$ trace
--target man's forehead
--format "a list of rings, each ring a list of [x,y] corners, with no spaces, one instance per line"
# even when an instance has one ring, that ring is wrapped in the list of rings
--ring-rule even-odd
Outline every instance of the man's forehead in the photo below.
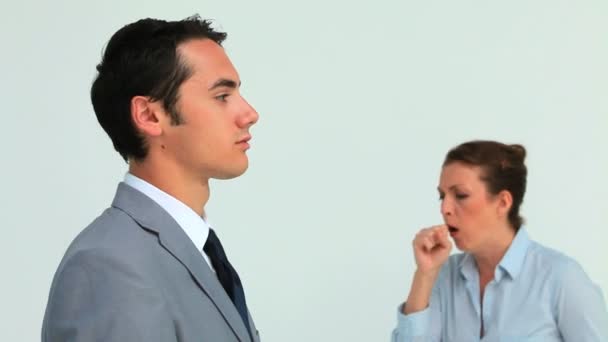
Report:
[[[208,75],[204,73],[196,73],[191,76],[187,82],[202,90],[213,91],[217,89],[222,89],[226,88],[237,89],[239,88],[241,84],[238,77],[225,77],[212,75]]]
[[[206,38],[192,38],[194,39],[187,40],[179,44],[177,48],[182,54],[190,56],[195,56],[202,57],[216,55],[222,55],[226,58],[226,55],[223,47],[214,41],[210,39]]]
[[[193,73],[192,78],[203,85],[209,87],[213,86],[218,80],[223,79],[230,80],[238,84],[239,82],[238,75],[233,65],[222,47],[210,39],[195,39],[184,43],[179,46],[178,50],[185,63],[191,68]]]

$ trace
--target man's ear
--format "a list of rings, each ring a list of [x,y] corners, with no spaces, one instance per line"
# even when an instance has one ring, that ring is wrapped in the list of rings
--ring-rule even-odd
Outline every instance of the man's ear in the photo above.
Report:
[[[131,117],[136,130],[145,136],[158,136],[162,134],[162,128],[161,124],[162,118],[162,109],[158,101],[151,101],[149,97],[143,96],[134,96],[131,100],[130,108],[131,110]]]

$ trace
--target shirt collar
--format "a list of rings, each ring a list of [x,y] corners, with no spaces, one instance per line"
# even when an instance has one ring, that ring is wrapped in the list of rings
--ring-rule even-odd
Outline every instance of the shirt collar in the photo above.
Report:
[[[518,276],[522,268],[527,251],[531,241],[525,228],[522,225],[516,234],[512,242],[499,264],[496,270],[495,277],[496,281],[501,281],[504,272],[507,274],[513,279]],[[478,271],[473,255],[466,253],[458,265],[458,266],[462,275],[468,280],[472,280],[477,275]]]
[[[507,251],[498,266],[503,269],[513,279],[518,276],[522,268],[527,251],[531,241],[530,240],[527,232],[523,226],[520,227]]]
[[[465,279],[469,281],[474,280],[478,276],[478,272],[476,264],[474,259],[472,255],[468,253],[464,253],[463,257],[458,265],[461,274]]]
[[[202,250],[208,236],[210,227],[206,219],[201,217],[193,210],[182,202],[153,185],[142,179],[137,177],[130,173],[127,173],[124,178],[124,183],[134,188],[150,198],[162,207],[177,223],[184,231],[192,241],[198,250]]]

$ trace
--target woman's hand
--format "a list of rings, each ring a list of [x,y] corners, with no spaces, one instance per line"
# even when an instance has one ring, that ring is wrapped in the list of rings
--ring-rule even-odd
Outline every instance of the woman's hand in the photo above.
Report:
[[[436,275],[449,256],[452,248],[452,244],[449,238],[449,233],[446,225],[439,225],[423,229],[419,231],[413,241],[413,246],[416,263],[418,268],[418,272],[424,275]]]
[[[440,225],[420,230],[414,239],[413,244],[414,251],[417,267],[410,290],[410,293],[403,309],[403,313],[407,315],[416,312],[426,309],[429,305],[433,287],[442,266],[449,257],[452,245],[448,235],[448,229],[446,225]]]

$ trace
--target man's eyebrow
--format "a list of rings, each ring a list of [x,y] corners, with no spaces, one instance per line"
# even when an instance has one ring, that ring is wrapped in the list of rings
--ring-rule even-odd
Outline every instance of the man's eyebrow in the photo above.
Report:
[[[229,79],[228,79],[223,78],[218,80],[207,90],[211,91],[217,88],[222,87],[235,88],[240,87],[241,83],[239,80],[238,85],[236,81]]]

